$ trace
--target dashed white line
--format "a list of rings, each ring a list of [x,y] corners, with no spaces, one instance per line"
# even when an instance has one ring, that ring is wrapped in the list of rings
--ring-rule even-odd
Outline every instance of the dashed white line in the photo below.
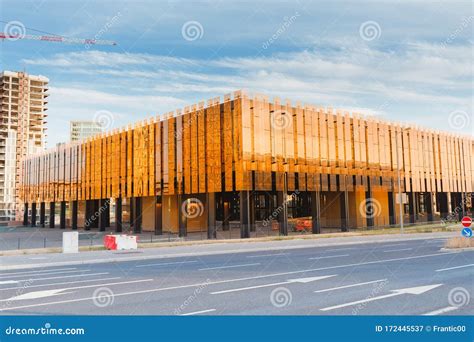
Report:
[[[0,274],[0,277],[4,276],[5,277],[14,276],[12,275],[29,274],[42,273],[58,271],[61,271],[74,270],[78,268],[62,268],[60,269],[48,269],[32,271],[18,272],[10,273],[6,273]]]
[[[277,253],[275,254],[267,254],[255,255],[247,256],[247,258],[254,258],[265,257],[280,256],[284,255],[288,255],[291,253]]]
[[[331,288],[313,291],[316,293],[320,293],[327,292],[335,290],[348,288],[360,286],[369,284],[383,282],[387,280],[388,279],[381,279],[377,280],[366,282],[359,283],[342,286]]]
[[[260,263],[252,263],[248,264],[230,265],[223,266],[213,267],[199,269],[199,271],[211,270],[224,269],[232,268],[247,267],[261,265]]]
[[[423,314],[426,316],[433,316],[438,315],[449,312],[459,309],[460,308],[453,306],[449,306],[451,307],[447,307],[440,309],[436,310]]]
[[[153,267],[151,266],[157,267],[162,266],[183,264],[192,263],[196,263],[199,261],[182,261],[178,262],[169,262],[163,263],[149,264],[137,265],[134,267]]]
[[[120,277],[110,277],[108,278],[91,279],[83,280],[77,280],[69,282],[50,283],[46,284],[33,285],[29,285],[28,288],[44,287],[49,286],[62,285],[73,284],[90,282],[103,281],[111,280],[120,279]],[[21,286],[20,287],[0,288],[0,291],[9,290],[21,289],[25,287]]]
[[[395,249],[383,251],[385,253],[393,252],[406,251],[414,249],[412,248],[405,248],[401,249]]]
[[[7,277],[5,276],[0,278],[0,279],[7,278],[11,278],[30,277],[38,277],[48,275],[55,275],[59,274],[72,273],[87,272],[90,270],[72,270],[70,271],[59,271],[43,273],[31,274],[18,274]],[[30,278],[33,279],[37,279],[35,278]]]
[[[20,280],[17,281],[19,282],[32,282],[44,280],[61,279],[65,278],[82,277],[92,276],[99,275],[105,275],[110,273],[108,272],[102,272],[98,273],[78,274],[62,276],[53,277],[39,278],[31,278]]]
[[[193,312],[182,314],[180,315],[183,316],[197,315],[199,314],[213,312],[217,310],[215,309],[206,309],[208,310],[204,310]]]
[[[474,265],[474,264],[468,264],[466,265],[457,266],[453,267],[440,269],[436,270],[436,272],[448,271],[449,270],[458,269],[468,267],[473,267]]]
[[[345,257],[349,256],[349,254],[345,254],[341,255],[333,255],[329,256],[313,257],[309,258],[309,260],[313,260],[326,259],[332,258]]]
[[[8,280],[6,281],[0,281],[0,285],[13,284],[15,284],[19,282],[17,281]]]
[[[408,244],[404,243],[400,243],[396,244],[391,244],[379,246],[380,248],[391,247],[405,246]]]

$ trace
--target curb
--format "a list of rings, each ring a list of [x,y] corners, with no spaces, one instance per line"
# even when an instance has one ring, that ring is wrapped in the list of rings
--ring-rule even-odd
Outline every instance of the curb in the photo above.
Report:
[[[108,259],[90,260],[84,260],[68,261],[38,264],[12,265],[0,266],[0,270],[14,270],[36,268],[41,268],[61,266],[72,265],[78,265],[95,264],[121,262],[144,260],[179,258],[183,257],[212,255],[241,253],[265,251],[276,251],[296,249],[341,246],[351,245],[372,244],[390,242],[409,241],[418,240],[439,239],[439,236],[424,237],[424,236],[410,238],[407,234],[407,238],[403,237],[391,239],[370,241],[352,241],[312,245],[290,246],[277,246],[271,247],[265,246],[253,248],[213,251],[192,252],[160,255],[148,255],[128,257],[117,257]]]

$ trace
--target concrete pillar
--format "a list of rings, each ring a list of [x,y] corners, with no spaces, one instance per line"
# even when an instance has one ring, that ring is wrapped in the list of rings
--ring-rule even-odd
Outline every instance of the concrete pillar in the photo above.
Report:
[[[206,203],[208,216],[207,219],[207,228],[208,226],[207,235],[208,239],[214,239],[217,237],[216,218],[216,208],[215,193],[207,193]]]
[[[40,205],[40,227],[44,228],[45,226],[45,202],[41,202]]]
[[[341,225],[341,231],[344,232],[348,232],[349,218],[348,191],[346,190],[341,194],[340,199],[340,205]]]
[[[111,205],[110,203],[111,201],[109,197],[107,200],[107,207],[105,211],[105,225],[106,227],[110,227],[111,226],[110,221],[110,217]]]
[[[321,226],[320,224],[321,218],[320,216],[321,212],[320,193],[321,192],[317,191],[315,192],[311,192],[311,205],[312,227],[312,233],[315,234],[320,234],[321,232]]]
[[[250,196],[250,192],[248,191],[241,191],[240,194],[240,212],[241,234],[241,238],[249,238],[250,236],[250,212],[249,208],[250,202],[249,198]]]
[[[177,196],[177,203],[178,209],[177,207],[178,227],[178,236],[181,237],[186,237],[187,235],[187,211],[189,210],[183,210],[185,209],[187,204],[186,199],[183,199],[183,195],[179,194]]]
[[[28,203],[25,202],[24,205],[23,223],[23,226],[27,226],[28,224]]]
[[[155,227],[154,232],[155,230],[155,235],[162,235],[163,233],[162,214],[162,196],[155,196]]]
[[[120,197],[115,199],[115,232],[122,232],[123,228],[122,213],[122,198]]]
[[[416,205],[415,201],[415,197],[414,192],[412,192],[408,194],[409,206],[409,222],[411,223],[415,223],[415,215],[416,210],[415,205]]]
[[[396,223],[396,214],[395,197],[393,192],[388,192],[388,197],[389,215],[389,225],[395,225]]]
[[[107,199],[100,199],[99,202],[99,207],[96,216],[98,216],[99,222],[99,231],[105,231],[105,229],[107,225],[107,213],[106,213],[109,209],[109,200]]]
[[[446,193],[447,199],[447,216],[452,216],[453,219],[455,217],[453,216],[452,215],[453,211],[452,206],[452,196],[451,192],[447,192],[449,193]]]
[[[230,227],[230,201],[226,200],[224,193],[222,194],[223,208],[223,215],[222,230],[225,231],[229,231]]]
[[[367,227],[373,227],[374,225],[374,207],[371,190],[369,189],[366,193],[365,208],[365,212]]]
[[[84,229],[86,230],[90,230],[92,226],[91,214],[92,212],[92,203],[90,200],[86,200],[85,203],[85,212]]]
[[[427,192],[429,193],[425,193],[425,205],[427,214],[427,218],[428,222],[432,222],[434,220],[433,211],[433,196],[431,192]]]
[[[135,203],[134,210],[134,227],[133,232],[137,234],[142,232],[142,199],[141,197],[137,197],[133,199]]]
[[[49,226],[50,228],[54,228],[55,226],[55,202],[50,202],[50,206],[49,221]]]
[[[72,201],[71,220],[71,226],[72,230],[77,230],[78,228],[78,201]]]
[[[66,203],[65,201],[61,201],[60,204],[60,227],[61,229],[65,229],[66,227]]]
[[[33,202],[31,206],[32,206],[31,211],[31,227],[36,227],[36,213],[37,215],[36,206],[36,202]]]

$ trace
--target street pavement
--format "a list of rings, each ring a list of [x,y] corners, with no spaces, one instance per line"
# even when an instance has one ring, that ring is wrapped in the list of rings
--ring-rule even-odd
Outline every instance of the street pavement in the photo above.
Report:
[[[153,249],[145,254],[141,251],[129,252],[94,252],[71,255],[47,255],[3,257],[0,275],[0,315],[19,315],[58,314],[81,315],[331,315],[471,315],[474,307],[470,298],[473,292],[474,268],[473,251],[446,252],[441,249],[449,235],[444,233],[398,237],[364,237],[329,239],[325,241],[285,241],[239,244],[224,244]],[[76,264],[79,256],[87,261],[83,264]],[[106,255],[123,259],[107,259]],[[15,265],[20,267],[8,270]]]

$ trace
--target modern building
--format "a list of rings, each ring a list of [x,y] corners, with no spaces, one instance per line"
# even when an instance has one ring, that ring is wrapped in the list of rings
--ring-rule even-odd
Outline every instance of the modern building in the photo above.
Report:
[[[15,220],[15,216],[21,219],[23,207],[18,203],[18,187],[20,180],[22,161],[24,157],[40,152],[44,150],[46,135],[46,120],[48,80],[45,76],[35,76],[22,72],[3,71],[0,75],[0,102],[1,106],[0,111],[1,115],[0,128],[0,221],[8,221]]]
[[[349,113],[275,99],[272,103],[264,96],[250,97],[238,91],[222,100],[217,98],[137,123],[126,128],[102,134],[79,143],[62,146],[27,159],[24,164],[22,195],[26,208],[32,207],[33,217],[24,216],[24,224],[38,225],[36,206],[40,206],[39,223],[44,226],[49,215],[49,226],[56,225],[55,214],[59,211],[59,227],[107,229],[108,225],[120,232],[127,223],[137,232],[173,233],[184,236],[198,232],[212,239],[228,231],[236,231],[238,237],[258,236],[263,231],[286,234],[294,228],[287,220],[304,218],[310,232],[318,233],[326,229],[347,230],[399,224],[401,220],[410,223],[456,219],[472,210],[472,196],[474,184],[474,138],[410,127]]]
[[[75,142],[80,141],[104,132],[103,128],[100,122],[92,121],[70,121],[70,141]]]

